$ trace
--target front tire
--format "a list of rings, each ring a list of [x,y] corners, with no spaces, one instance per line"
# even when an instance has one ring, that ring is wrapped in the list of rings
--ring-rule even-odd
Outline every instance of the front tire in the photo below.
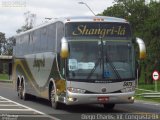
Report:
[[[57,99],[58,97],[55,89],[53,85],[50,92],[50,98],[51,106],[55,109],[59,109],[60,108],[60,104]]]

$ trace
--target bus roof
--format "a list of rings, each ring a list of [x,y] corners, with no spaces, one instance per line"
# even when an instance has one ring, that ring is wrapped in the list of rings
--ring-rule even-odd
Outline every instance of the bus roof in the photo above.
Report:
[[[115,17],[101,16],[79,16],[75,17],[68,17],[64,19],[64,22],[69,22],[70,19],[70,22],[79,22],[77,21],[86,22],[96,22],[94,21],[101,22],[120,22],[124,23],[122,22],[126,23],[127,21],[124,19]]]
[[[77,16],[73,17],[67,17],[54,19],[52,22],[50,22],[37,26],[32,29],[26,31],[16,35],[14,36],[17,37],[27,33],[31,32],[35,30],[49,25],[59,21],[65,23],[63,24],[70,22],[115,22],[128,23],[128,21],[124,19],[115,17],[103,16]]]

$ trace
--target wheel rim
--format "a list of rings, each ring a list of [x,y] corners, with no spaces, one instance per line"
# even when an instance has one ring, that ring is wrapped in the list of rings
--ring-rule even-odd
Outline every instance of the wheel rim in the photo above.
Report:
[[[20,96],[20,86],[18,84],[18,96]]]
[[[18,90],[18,95],[20,99],[25,99],[25,95],[24,86],[23,84],[21,85],[19,85]]]
[[[24,85],[22,85],[21,93],[22,95],[23,100],[25,98]]]
[[[54,105],[56,100],[55,97],[55,90],[52,89],[51,94],[51,99],[52,107]]]
[[[22,97],[23,92],[22,94],[22,89],[21,85],[19,85],[18,94],[18,95],[21,100],[23,96]]]

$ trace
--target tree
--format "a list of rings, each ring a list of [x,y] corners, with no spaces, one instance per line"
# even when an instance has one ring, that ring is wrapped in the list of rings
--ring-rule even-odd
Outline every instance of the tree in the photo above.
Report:
[[[3,51],[5,48],[4,47],[6,43],[6,41],[5,34],[1,32],[0,33],[0,55],[2,55]]]
[[[36,16],[37,15],[30,13],[29,11],[25,13],[24,12],[25,20],[25,25],[24,25],[19,29],[15,32],[20,33],[28,30],[33,28],[34,24],[35,24]]]
[[[151,1],[151,2],[147,4],[145,0],[115,0],[115,4],[112,6],[106,9],[102,14],[102,15],[109,16],[113,16],[123,18],[128,20],[131,24],[134,36],[140,37],[140,38],[144,39],[145,43],[147,47],[147,58],[144,63],[144,66],[146,75],[145,82],[148,83],[152,83],[151,74],[154,69],[160,70],[160,61],[160,33],[160,13],[159,15],[160,7],[160,2],[155,1]]]
[[[3,54],[8,55],[12,55],[13,53],[13,48],[15,45],[16,41],[14,37],[9,37],[11,38],[6,39],[6,43],[4,48],[5,48],[3,52]]]

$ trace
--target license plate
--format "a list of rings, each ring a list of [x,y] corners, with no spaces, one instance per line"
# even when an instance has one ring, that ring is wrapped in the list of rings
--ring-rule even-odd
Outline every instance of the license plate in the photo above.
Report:
[[[103,96],[99,97],[96,99],[100,102],[105,102],[109,101],[109,97]]]

